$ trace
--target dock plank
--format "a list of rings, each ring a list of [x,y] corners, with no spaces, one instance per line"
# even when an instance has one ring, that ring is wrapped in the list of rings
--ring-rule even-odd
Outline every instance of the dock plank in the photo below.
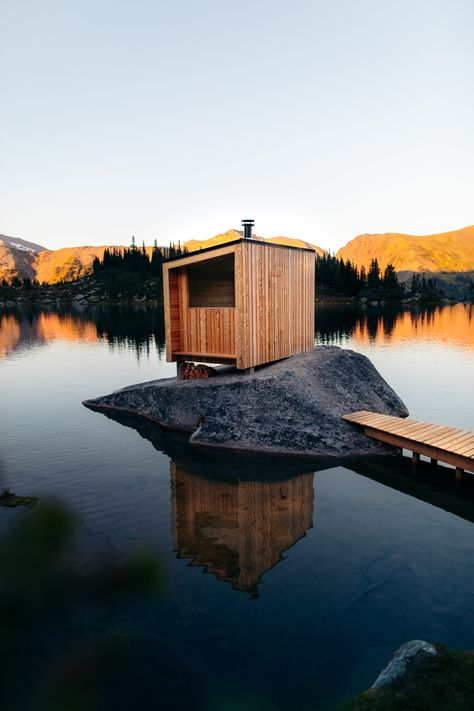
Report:
[[[374,439],[411,451],[416,455],[422,455],[430,457],[434,461],[439,461],[456,467],[458,472],[466,470],[474,474],[474,432],[469,430],[415,420],[411,418],[403,418],[366,411],[360,411],[344,415],[342,419],[352,424],[362,427],[366,435]]]

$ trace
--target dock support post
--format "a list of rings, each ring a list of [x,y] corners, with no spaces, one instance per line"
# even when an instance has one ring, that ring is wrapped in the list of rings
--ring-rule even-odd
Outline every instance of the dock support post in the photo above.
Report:
[[[437,459],[432,457],[431,458],[431,464],[433,465],[437,465],[438,463]]]
[[[420,461],[420,454],[414,451],[412,453],[412,463],[415,464],[419,463]]]
[[[458,467],[456,467],[456,482],[459,484],[463,483],[462,482],[464,471],[462,468]]]

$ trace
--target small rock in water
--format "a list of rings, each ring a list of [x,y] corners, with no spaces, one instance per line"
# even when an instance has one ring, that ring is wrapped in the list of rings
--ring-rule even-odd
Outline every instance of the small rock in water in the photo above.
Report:
[[[437,654],[436,648],[431,644],[425,641],[419,640],[412,640],[401,646],[395,653],[392,659],[379,675],[371,687],[371,689],[377,689],[391,684],[395,681],[399,679],[407,673],[407,662],[422,661]]]

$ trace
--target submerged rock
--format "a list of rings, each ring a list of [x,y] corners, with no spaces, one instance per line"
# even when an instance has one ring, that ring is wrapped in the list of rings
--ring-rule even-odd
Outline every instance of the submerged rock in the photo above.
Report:
[[[302,455],[342,458],[394,452],[393,448],[370,439],[357,427],[342,420],[342,415],[359,410],[366,410],[403,417],[408,415],[407,408],[366,357],[358,353],[333,346],[319,346],[314,351],[261,367],[249,376],[237,371],[222,371],[213,379],[182,381],[173,378],[157,380],[126,387],[111,394],[83,402],[89,408],[125,412],[144,417],[162,426],[190,433],[189,444]]]
[[[15,494],[8,489],[4,489],[0,495],[0,507],[9,508],[15,508],[19,506],[24,506],[31,507],[35,506],[38,502],[38,498],[33,496],[20,496]]]

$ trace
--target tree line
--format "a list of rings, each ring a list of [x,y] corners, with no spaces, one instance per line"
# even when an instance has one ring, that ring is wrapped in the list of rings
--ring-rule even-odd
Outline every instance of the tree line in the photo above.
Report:
[[[326,296],[359,298],[397,300],[405,296],[413,296],[417,295],[426,300],[437,300],[443,296],[442,290],[438,287],[435,279],[414,273],[410,282],[401,285],[394,267],[391,263],[382,271],[376,258],[372,259],[368,271],[364,267],[358,268],[353,263],[326,252],[323,256],[316,255],[316,294]],[[144,243],[138,247],[133,236],[130,247],[114,247],[105,249],[102,258],[95,257],[92,264],[92,275],[99,281],[103,281],[110,286],[113,281],[126,287],[127,282],[131,288],[141,283],[155,283],[154,290],[158,299],[162,288],[162,269],[163,261],[187,253],[187,248],[179,243],[171,243],[166,247],[158,246],[156,239],[151,250],[147,249]],[[41,286],[36,279],[24,278],[15,275],[9,282],[2,280],[1,287],[5,289],[9,287],[31,289]],[[474,286],[471,282],[471,287],[468,291],[472,295]]]
[[[133,236],[130,248],[113,247],[112,249],[105,248],[102,259],[95,257],[92,266],[92,273],[97,276],[111,271],[111,270],[143,275],[143,277],[153,276],[161,279],[162,275],[162,266],[163,260],[179,256],[187,252],[186,247],[182,247],[181,244],[170,243],[168,247],[160,247],[155,240],[150,256],[147,252],[144,241],[141,248],[137,247]]]
[[[333,255],[327,253],[316,257],[316,292],[322,295],[334,296],[380,298],[396,299],[406,295],[412,295],[418,294],[423,298],[432,298],[436,299],[442,297],[442,291],[437,288],[435,280],[431,277],[427,279],[424,275],[414,274],[408,289],[400,283],[394,266],[390,264],[382,271],[376,258],[372,259],[368,271],[364,267],[358,268],[348,260],[344,260]]]

